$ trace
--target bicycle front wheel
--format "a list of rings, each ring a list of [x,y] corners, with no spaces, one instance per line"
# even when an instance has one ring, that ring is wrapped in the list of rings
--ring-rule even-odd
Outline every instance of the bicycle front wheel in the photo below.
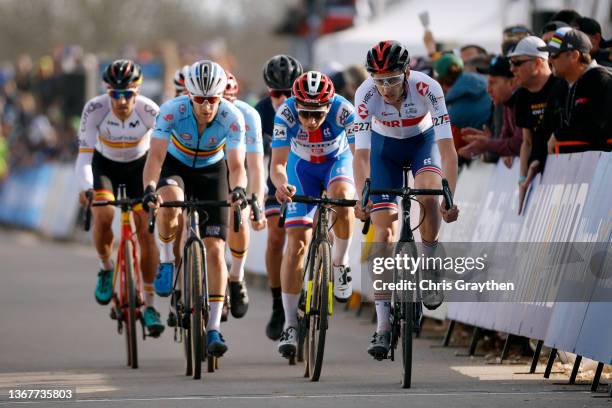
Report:
[[[331,286],[330,282],[331,270],[331,249],[329,241],[322,241],[318,243],[312,266],[312,274],[309,273],[310,298],[307,298],[307,313],[309,316],[308,339],[308,366],[311,381],[318,381],[321,373],[325,346],[326,333],[328,326],[330,292]],[[310,302],[310,308],[308,308],[308,302]]]
[[[125,334],[128,360],[128,366],[134,369],[138,368],[137,336],[136,327],[137,300],[136,296],[134,266],[133,248],[131,240],[126,240],[123,249],[124,252],[123,257],[124,264],[123,269],[126,294],[127,306],[124,310],[124,320],[126,324]]]
[[[411,388],[411,382],[413,351],[413,335],[414,321],[415,295],[412,291],[400,290],[396,290],[393,296],[399,321],[400,328],[399,339],[401,341],[402,353],[402,388]],[[406,254],[410,257],[416,256],[417,252],[414,242],[399,242],[395,252],[401,256]],[[396,271],[394,276],[395,282],[401,282],[405,280],[415,280],[407,275],[407,270],[402,269]]]
[[[190,314],[191,318],[190,331],[192,355],[193,375],[193,379],[200,379],[203,356],[203,339],[202,286],[202,278],[203,262],[201,250],[197,241],[190,243],[189,252],[189,258],[187,262],[190,279],[190,289],[191,297]]]

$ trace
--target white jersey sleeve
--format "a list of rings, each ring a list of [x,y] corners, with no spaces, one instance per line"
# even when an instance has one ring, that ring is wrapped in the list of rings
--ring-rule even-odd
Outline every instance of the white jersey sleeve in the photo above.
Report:
[[[106,115],[110,109],[110,105],[107,95],[100,95],[89,100],[84,107],[81,117],[78,139],[79,151],[75,167],[75,172],[78,186],[82,190],[87,190],[93,188],[93,175],[91,166],[91,162],[98,135],[98,125]]]
[[[372,111],[370,104],[373,98],[375,92],[377,92],[371,78],[367,78],[358,88],[355,95],[355,110],[353,130],[356,150],[361,149],[370,149],[371,141],[371,133]]]
[[[435,79],[422,75],[428,79],[427,83],[428,91],[421,95],[431,115],[435,134],[437,140],[452,138],[452,133],[450,119],[445,102],[444,93],[439,83]]]

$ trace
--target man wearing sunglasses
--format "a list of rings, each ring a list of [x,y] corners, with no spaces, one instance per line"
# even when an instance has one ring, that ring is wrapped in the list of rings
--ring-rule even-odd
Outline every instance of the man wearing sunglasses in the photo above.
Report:
[[[258,202],[253,204],[263,209],[264,191],[264,179],[263,146],[260,114],[247,103],[238,99],[239,85],[234,75],[226,70],[227,82],[223,97],[239,109],[245,121],[246,158],[249,186],[250,190],[257,195]],[[256,221],[248,205],[243,211],[242,219],[245,220],[241,225],[238,232],[234,232],[233,216],[230,220],[230,227],[228,231],[228,245],[231,253],[232,261],[229,273],[229,294],[231,315],[236,318],[241,318],[247,313],[249,301],[246,284],[244,278],[244,268],[250,237],[249,229],[246,220],[250,218],[252,228],[256,231],[262,230],[266,224],[265,215],[261,214],[261,219]]]
[[[452,137],[451,126],[442,89],[439,83],[424,73],[409,70],[409,51],[397,41],[381,41],[369,50],[366,59],[366,67],[371,76],[358,88],[355,98],[357,113],[355,125],[355,152],[354,168],[357,191],[361,195],[366,177],[371,177],[371,189],[401,188],[403,183],[403,166],[410,164],[415,188],[440,189],[442,176],[449,180],[451,191],[455,190],[458,168],[458,160]],[[374,227],[374,242],[390,243],[395,241],[398,228],[398,213],[397,196],[373,195],[365,209],[359,201],[355,213],[364,221],[369,213]],[[447,211],[437,197],[425,196],[419,199],[425,209],[425,218],[420,228],[425,256],[432,256],[436,251],[441,218],[448,222],[454,222],[458,217],[457,206]],[[367,352],[377,359],[385,358],[389,349],[390,336],[389,309],[391,292],[376,291],[374,295],[377,318],[377,327]],[[442,293],[430,291],[423,293],[423,302],[428,309],[436,309],[442,302]]]
[[[311,236],[315,206],[290,202],[293,194],[315,196],[320,196],[322,187],[330,198],[352,199],[355,195],[352,167],[354,109],[351,103],[341,96],[335,94],[334,87],[329,77],[319,72],[309,71],[297,78],[293,86],[293,95],[277,110],[272,145],[271,177],[276,187],[276,197],[279,203],[288,201],[285,225],[288,241],[285,253],[282,258],[281,273],[282,299],[285,317],[284,327],[278,348],[280,354],[287,358],[295,355],[297,344],[297,311],[302,283],[302,269],[304,258]],[[334,280],[333,288],[334,296],[339,302],[346,302],[352,293],[352,288],[348,254],[354,221],[353,208],[335,208],[334,241],[332,257]]]
[[[284,322],[284,314],[281,293],[281,280],[280,276],[281,264],[281,259],[278,255],[284,250],[285,242],[285,229],[278,227],[277,218],[279,214],[280,206],[275,197],[276,188],[268,175],[267,184],[267,194],[265,202],[265,214],[269,221],[267,225],[267,243],[265,257],[267,274],[272,296],[272,313],[269,321],[266,326],[266,336],[275,341],[279,339],[283,330]],[[264,139],[264,151],[266,156],[270,157],[270,147],[272,140],[276,110],[292,95],[292,87],[294,82],[303,72],[301,64],[291,56],[282,54],[270,58],[265,64],[263,70],[263,78],[268,90],[269,95],[258,102],[255,108],[260,114]],[[270,166],[268,166],[268,174],[270,174]]]
[[[159,108],[152,100],[138,94],[143,77],[140,67],[131,60],[115,60],[104,70],[103,79],[109,91],[88,101],[83,110],[79,133],[79,152],[76,164],[76,173],[81,191],[80,198],[82,206],[87,202],[85,192],[94,189],[96,200],[114,200],[119,184],[125,184],[128,197],[133,198],[142,197],[143,191],[141,178],[150,142],[150,137]],[[145,325],[150,335],[157,336],[165,329],[154,306],[153,282],[158,261],[158,252],[153,237],[147,233],[147,213],[140,208],[134,212],[134,216],[141,255],[140,259],[144,283],[144,297],[146,308],[143,316]],[[104,306],[110,302],[113,290],[113,273],[114,267],[112,259],[113,235],[111,227],[115,210],[109,206],[91,208],[94,216],[93,239],[101,263],[95,294],[96,301]]]
[[[245,133],[244,117],[233,104],[222,98],[227,82],[225,71],[217,62],[202,60],[191,65],[184,83],[190,95],[177,97],[163,104],[158,115],[152,136],[151,147],[145,166],[143,180],[145,189],[142,203],[157,210],[157,229],[160,245],[160,265],[155,283],[156,292],[161,296],[169,296],[172,290],[175,261],[174,245],[179,231],[180,208],[159,208],[159,204],[167,201],[184,200],[187,196],[199,200],[227,200],[234,205],[246,206]],[[228,208],[207,209],[208,220],[200,230],[206,248],[210,307],[210,317],[206,328],[208,349],[211,355],[220,357],[228,350],[219,330],[224,299],[227,283],[227,268],[224,257],[228,220]]]

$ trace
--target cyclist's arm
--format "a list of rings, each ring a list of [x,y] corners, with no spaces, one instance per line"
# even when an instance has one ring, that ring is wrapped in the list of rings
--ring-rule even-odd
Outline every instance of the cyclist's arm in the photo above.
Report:
[[[353,148],[354,150],[353,169],[356,191],[360,199],[366,177],[370,177],[370,157],[371,135],[371,123],[372,117],[370,110],[369,101],[371,101],[376,91],[370,83],[367,81],[357,89],[355,96],[355,104],[357,107],[357,113],[354,117],[353,130],[354,143]]]
[[[261,209],[263,207],[265,192],[265,175],[263,158],[264,154],[263,137],[261,118],[258,112],[253,108],[247,110],[244,114],[246,129],[246,140],[247,148],[246,152],[248,179],[251,191],[257,195]]]
[[[297,125],[297,119],[291,114],[289,109],[285,103],[279,107],[276,114],[273,132],[273,137],[271,146],[272,150],[270,170],[270,177],[277,190],[288,184],[288,180],[286,170],[286,166],[291,148],[291,135],[295,131],[293,130]]]
[[[356,149],[354,154],[353,165],[353,169],[357,193],[360,200],[365,180],[369,176],[370,172],[370,149]]]
[[[290,150],[290,146],[283,146],[279,147],[272,147],[272,154],[270,172],[271,179],[276,188],[280,190],[280,187],[288,184],[288,180],[286,171],[286,167]]]
[[[247,161],[248,178],[251,191],[256,194],[261,207],[263,208],[265,189],[265,181],[264,176],[265,174],[263,160],[263,152],[259,153],[247,153],[246,157]]]
[[[233,109],[235,114],[235,120],[226,130],[226,148],[225,150],[229,175],[229,183],[230,191],[239,186],[246,190],[248,184],[246,170],[244,165],[245,161],[246,143],[245,131],[246,127],[244,118],[238,109],[230,105]]]
[[[145,189],[150,185],[155,189],[157,185],[163,163],[167,153],[168,141],[164,139],[154,137],[151,138],[150,147],[145,164],[143,172],[143,185]]]
[[[444,138],[437,141],[437,142],[441,157],[443,173],[449,184],[450,188],[454,195],[458,173],[458,158],[453,139]]]
[[[81,118],[78,139],[79,150],[75,167],[75,172],[77,179],[78,186],[81,191],[88,190],[93,188],[93,176],[91,163],[95,146],[97,139],[98,129],[98,125],[104,110],[100,98],[95,98],[86,104],[83,110]]]

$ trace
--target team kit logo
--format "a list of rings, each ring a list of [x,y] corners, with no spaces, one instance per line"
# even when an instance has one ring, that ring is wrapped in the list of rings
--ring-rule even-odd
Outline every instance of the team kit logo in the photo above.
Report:
[[[365,104],[364,105],[363,103],[358,106],[358,115],[363,119],[365,119],[368,115],[369,113],[367,108]]]
[[[426,83],[422,82],[418,82],[416,85],[417,92],[421,95],[424,96],[426,96],[429,91],[429,87]]]

